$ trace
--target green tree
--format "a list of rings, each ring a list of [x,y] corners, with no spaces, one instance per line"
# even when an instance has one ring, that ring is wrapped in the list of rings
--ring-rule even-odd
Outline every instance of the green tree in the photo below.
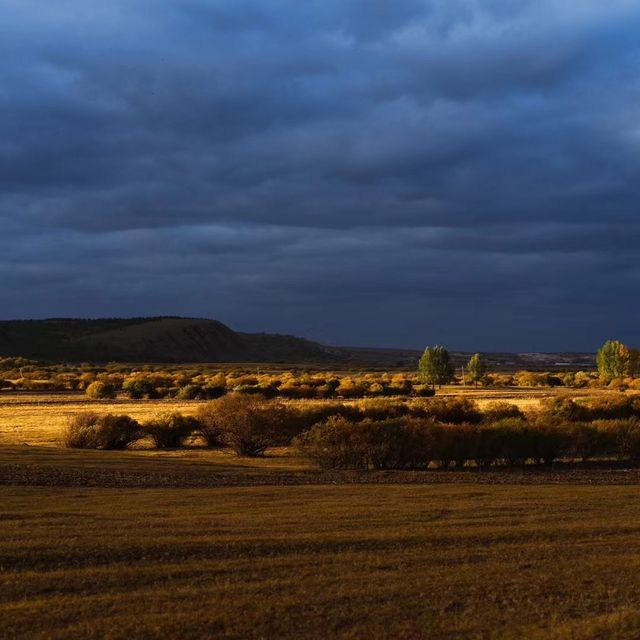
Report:
[[[419,363],[419,375],[424,382],[432,386],[445,384],[451,381],[453,377],[453,372],[448,351],[443,346],[436,346],[434,347],[427,347],[421,357]]]
[[[637,377],[640,372],[640,351],[636,348],[629,348],[629,367],[628,374],[632,377]]]
[[[597,351],[596,360],[598,371],[601,377],[608,381],[624,376],[629,371],[631,360],[631,356],[629,348],[619,341],[608,341]]]
[[[469,379],[477,386],[478,382],[482,380],[488,370],[485,362],[480,353],[475,353],[470,359],[466,368]]]

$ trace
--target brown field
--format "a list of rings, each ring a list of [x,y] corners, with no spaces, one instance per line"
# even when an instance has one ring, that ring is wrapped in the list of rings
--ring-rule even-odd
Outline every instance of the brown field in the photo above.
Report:
[[[225,487],[210,489],[142,489],[2,487],[0,617],[3,638],[543,638],[547,639],[638,638],[640,633],[640,599],[637,588],[640,565],[640,487],[600,486],[420,486],[340,485]]]
[[[3,393],[0,397],[0,638],[15,638],[349,638],[452,639],[457,638],[632,639],[640,637],[640,469],[598,467],[444,472],[320,472],[287,448],[270,450],[266,458],[249,460],[196,447],[170,452],[142,448],[123,452],[61,449],[60,435],[68,416],[81,410],[118,411],[142,420],[161,410],[195,411],[200,402],[164,400],[91,401],[78,394]],[[453,387],[441,390],[441,394],[465,392],[484,404],[498,398],[532,409],[548,394],[582,396],[606,391],[561,389],[465,389]]]

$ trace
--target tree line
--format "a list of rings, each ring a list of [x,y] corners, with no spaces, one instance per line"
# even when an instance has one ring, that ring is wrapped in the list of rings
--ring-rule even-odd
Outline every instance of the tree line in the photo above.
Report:
[[[607,340],[596,353],[596,365],[600,378],[607,383],[626,376],[634,378],[640,374],[640,351],[636,348],[632,348],[617,340]],[[433,347],[426,347],[419,361],[418,369],[420,377],[425,384],[435,387],[450,383],[454,378],[455,374],[448,350],[442,346],[437,345]],[[489,370],[486,361],[481,353],[474,353],[464,368],[464,377],[475,385],[483,381]]]
[[[449,353],[446,348],[438,345],[433,347],[426,347],[419,361],[418,369],[421,380],[425,383],[433,387],[449,383],[454,379],[454,370],[451,362]],[[488,371],[486,362],[481,353],[475,353],[470,359],[465,368],[466,379],[476,385],[483,380]]]

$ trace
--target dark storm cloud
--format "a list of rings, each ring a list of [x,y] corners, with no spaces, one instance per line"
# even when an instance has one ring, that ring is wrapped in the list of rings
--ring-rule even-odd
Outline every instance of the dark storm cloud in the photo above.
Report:
[[[214,316],[240,329],[289,331],[336,343],[416,345],[439,340],[461,349],[588,349],[610,334],[634,341],[640,313],[634,294],[640,284],[639,252],[640,132],[638,73],[640,12],[632,2],[534,0],[351,0],[299,3],[286,0],[86,3],[72,0],[46,4],[27,0],[0,0],[0,254],[2,316],[102,315],[163,313]]]

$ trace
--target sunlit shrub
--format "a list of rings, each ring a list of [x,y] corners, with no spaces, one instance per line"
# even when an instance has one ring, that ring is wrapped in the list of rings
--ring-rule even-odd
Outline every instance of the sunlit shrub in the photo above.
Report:
[[[179,400],[187,400],[202,399],[203,395],[203,389],[201,386],[193,384],[187,384],[187,385],[180,387],[176,396]]]
[[[434,397],[436,392],[434,388],[428,385],[414,385],[412,389],[412,394],[418,397]]]
[[[424,425],[396,420],[388,420],[376,421],[368,419],[354,424],[342,417],[333,417],[323,423],[316,425],[309,431],[296,438],[295,445],[302,454],[312,460],[322,468],[329,469],[406,469],[425,468],[431,455],[428,448],[430,442]]]
[[[558,459],[565,455],[568,449],[569,439],[569,433],[562,423],[559,423],[555,420],[549,421],[543,416],[537,418],[531,427],[531,458],[535,461],[546,465],[550,465]]]
[[[151,380],[136,376],[124,380],[122,390],[127,393],[131,399],[153,398],[156,394],[156,389]]]
[[[623,391],[629,388],[628,382],[622,378],[614,378],[607,384],[608,388],[613,389],[620,391]]]
[[[525,414],[515,405],[505,402],[493,402],[486,405],[482,412],[482,420],[486,423],[493,423],[508,418],[523,419]]]
[[[636,463],[640,462],[640,420],[636,417],[625,419],[603,420],[595,421],[593,424],[598,430],[605,435],[609,443],[611,453],[620,459],[628,459]]]
[[[439,422],[459,424],[462,423],[479,423],[482,419],[482,415],[476,403],[468,398],[452,397],[436,398],[438,397],[421,402],[416,401],[411,410],[412,415],[419,417],[425,417]]]
[[[124,449],[142,437],[140,426],[136,421],[128,416],[111,414],[101,415],[91,412],[83,412],[70,418],[63,436],[64,445],[69,448],[94,449],[110,449],[117,450]]]
[[[312,402],[308,403],[294,404],[288,406],[288,412],[287,419],[290,423],[289,432],[296,434],[301,433],[316,424],[325,421],[331,417],[340,416],[353,423],[362,419],[362,415],[358,407],[337,402],[327,402],[317,403]]]
[[[537,432],[531,425],[526,422],[522,415],[504,416],[493,421],[488,427],[484,427],[492,436],[495,449],[493,460],[506,465],[512,466],[523,465],[529,460],[536,457],[538,450],[536,444]]]
[[[383,399],[379,399],[360,401],[356,404],[362,419],[381,420],[398,418],[411,414],[411,409],[407,403],[398,399]]]
[[[256,395],[264,397],[274,397],[278,393],[278,389],[272,386],[250,385],[240,385],[233,388],[234,393],[248,395]]]
[[[448,469],[453,461],[458,469],[464,467],[466,462],[475,458],[475,441],[476,429],[474,425],[466,424],[432,424],[429,433],[432,443],[433,459],[441,469]]]
[[[87,397],[94,399],[112,399],[116,397],[116,392],[114,386],[108,383],[100,381],[94,381],[86,388],[85,393]]]
[[[55,390],[56,385],[53,381],[46,379],[38,379],[28,378],[21,378],[15,381],[15,387],[22,390],[38,392]]]
[[[563,427],[567,440],[567,446],[566,453],[568,457],[576,459],[587,460],[591,458],[605,456],[615,451],[615,438],[613,433],[598,426],[597,422],[587,423],[579,423],[567,424]]]
[[[381,384],[377,382],[372,382],[369,386],[367,390],[367,396],[373,396],[373,397],[385,395],[385,391],[386,391],[385,387]]]
[[[574,377],[573,386],[577,388],[583,388],[588,386],[593,379],[592,375],[589,372],[581,371],[576,372]]]
[[[391,382],[387,389],[387,393],[390,395],[409,395],[412,391],[413,384],[411,380],[400,374],[397,374],[392,377]]]
[[[202,389],[202,393],[203,399],[211,400],[219,398],[226,394],[227,390],[225,386],[212,384],[206,384]]]
[[[340,380],[339,385],[336,390],[336,394],[340,397],[346,398],[359,397],[363,397],[366,388],[358,381],[350,377],[345,377]]]
[[[341,417],[331,417],[325,422],[317,425],[294,440],[294,444],[301,454],[314,462],[323,469],[366,469],[367,461],[366,453],[360,449],[360,444],[353,424]]]
[[[488,373],[484,376],[483,385],[487,386],[504,387],[509,387],[514,386],[515,383],[513,375],[509,374],[492,373]]]
[[[160,449],[175,448],[180,447],[185,439],[200,429],[199,421],[195,418],[191,416],[185,416],[176,412],[174,413],[166,413],[160,414],[142,424],[141,429],[143,433],[152,439],[156,447]]]
[[[615,394],[600,398],[591,398],[585,405],[587,412],[587,419],[592,420],[603,420],[622,419],[640,416],[640,397],[636,396],[627,396],[623,394]]]
[[[557,424],[564,422],[584,421],[589,419],[589,413],[586,407],[569,398],[551,398],[543,401],[541,405],[541,417],[548,423],[554,422]]]
[[[224,444],[232,448],[237,455],[252,457],[262,456],[268,447],[288,445],[295,434],[295,422],[289,419],[291,412],[282,404],[273,400],[268,400],[261,396],[232,393],[210,403],[201,409],[198,415],[200,426],[200,432],[209,446],[217,446]]]

